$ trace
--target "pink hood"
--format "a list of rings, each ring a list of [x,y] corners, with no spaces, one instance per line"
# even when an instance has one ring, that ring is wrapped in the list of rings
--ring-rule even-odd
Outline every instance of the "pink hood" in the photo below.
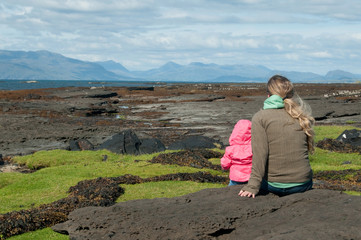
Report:
[[[222,168],[226,170],[230,169],[230,174],[229,176],[231,180],[240,182],[244,182],[248,181],[250,176],[252,164],[252,159],[251,136],[251,121],[241,119],[243,120],[239,120],[235,126],[229,139],[230,146],[226,147],[224,155],[221,160],[221,164]]]

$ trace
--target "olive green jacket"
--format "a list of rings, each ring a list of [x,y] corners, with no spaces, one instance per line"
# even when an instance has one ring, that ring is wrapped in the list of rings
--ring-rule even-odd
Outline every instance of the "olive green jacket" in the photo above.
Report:
[[[272,182],[287,183],[299,183],[306,182],[312,179],[312,171],[309,163],[307,143],[307,137],[300,126],[298,121],[294,119],[283,108],[277,109],[267,109],[261,110],[254,115],[252,119],[252,127],[251,131],[252,137],[252,148],[253,152],[252,169],[251,175],[247,185],[242,188],[242,190],[257,194],[259,191],[262,179]]]

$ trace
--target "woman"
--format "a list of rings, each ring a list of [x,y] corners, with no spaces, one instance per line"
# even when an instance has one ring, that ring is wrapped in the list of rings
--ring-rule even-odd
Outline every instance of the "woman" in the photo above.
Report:
[[[312,171],[309,162],[308,153],[314,151],[314,133],[312,127],[314,120],[307,111],[300,97],[297,104],[292,83],[286,77],[275,75],[268,81],[267,86],[268,98],[265,100],[263,109],[256,113],[252,119],[252,142],[253,156],[251,176],[247,185],[242,188],[238,195],[242,197],[255,197],[260,190],[274,193],[280,196],[306,191],[312,188]]]

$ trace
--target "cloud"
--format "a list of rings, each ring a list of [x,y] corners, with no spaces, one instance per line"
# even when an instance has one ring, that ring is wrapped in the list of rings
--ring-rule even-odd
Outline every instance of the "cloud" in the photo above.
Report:
[[[318,58],[331,58],[332,56],[331,54],[326,51],[321,51],[323,52],[314,52],[310,53],[310,56]]]
[[[2,3],[0,3],[1,14],[1,18],[8,18],[14,16],[22,16],[28,14],[32,12],[33,7],[29,7],[15,6],[15,7],[8,5],[6,5]]]
[[[216,0],[180,1],[154,0],[112,0],[108,1],[92,0],[50,0],[46,1],[34,0],[2,0],[0,4],[0,48],[11,50],[31,50],[44,49],[87,61],[114,60],[123,64],[131,70],[154,68],[170,61],[186,64],[196,61],[213,62],[219,64],[262,64],[268,67],[287,70],[299,69],[322,72],[345,66],[345,70],[356,72],[360,71],[357,62],[361,62],[361,14],[361,3],[357,0],[342,2],[334,0],[320,0],[288,1],[276,0],[272,1],[260,0],[238,0],[220,1]],[[327,58],[327,63],[321,62]]]

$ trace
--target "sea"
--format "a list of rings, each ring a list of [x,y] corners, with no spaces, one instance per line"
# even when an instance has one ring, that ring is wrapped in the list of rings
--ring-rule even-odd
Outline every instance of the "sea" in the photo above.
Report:
[[[79,81],[67,80],[12,80],[0,80],[0,90],[18,90],[33,89],[50,88],[73,87],[132,87],[146,87],[153,86],[165,85],[168,83],[160,82],[138,81],[87,81],[83,80]]]

